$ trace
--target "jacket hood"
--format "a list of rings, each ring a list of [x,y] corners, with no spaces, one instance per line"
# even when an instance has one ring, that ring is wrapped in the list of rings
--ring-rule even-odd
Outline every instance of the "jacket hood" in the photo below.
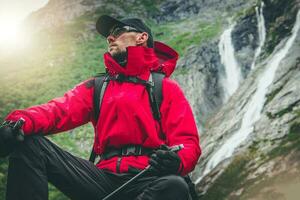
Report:
[[[104,61],[106,68],[109,73],[113,75],[118,74],[123,74],[129,76],[135,76],[142,75],[148,71],[163,72],[168,78],[172,74],[176,66],[176,63],[178,58],[178,54],[175,50],[163,43],[155,41],[154,44],[154,48],[151,48],[139,46],[131,46],[127,47],[128,56],[127,63],[125,67],[120,66],[111,56],[108,52],[104,54]]]

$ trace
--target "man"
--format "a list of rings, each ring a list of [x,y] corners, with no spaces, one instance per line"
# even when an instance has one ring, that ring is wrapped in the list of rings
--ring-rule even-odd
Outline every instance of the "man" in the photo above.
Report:
[[[102,199],[142,170],[149,164],[151,165],[151,172],[132,183],[114,199],[163,200],[185,200],[189,198],[188,188],[186,183],[182,177],[193,170],[201,153],[198,134],[191,109],[183,93],[176,82],[169,78],[175,67],[178,54],[165,44],[153,41],[151,30],[139,19],[125,19],[120,21],[105,15],[99,18],[96,25],[98,32],[108,40],[108,52],[104,54],[104,62],[110,78],[101,103],[99,119],[95,119],[95,110],[93,106],[94,88],[94,78],[80,83],[62,97],[54,99],[45,104],[14,111],[7,116],[6,121],[10,123],[12,127],[21,118],[25,120],[21,130],[17,128],[1,128],[0,135],[5,135],[4,143],[13,146],[9,161],[7,189],[7,200],[23,199],[40,200],[48,198],[48,182],[50,182],[71,199]],[[42,135],[52,134],[72,129],[91,121],[95,129],[94,152],[102,158],[96,165],[91,162],[74,156],[58,147]],[[161,114],[161,121],[154,120],[149,100],[149,95],[144,85],[130,82],[122,82],[113,78],[121,74],[126,77],[136,77],[140,80],[147,82],[152,71],[159,71],[165,73],[165,77],[162,82],[162,92],[163,100],[159,109]],[[16,142],[15,135],[20,132],[24,132],[25,138],[23,142]],[[176,153],[169,148],[183,143],[184,148]],[[127,153],[130,149],[134,150],[132,155]]]

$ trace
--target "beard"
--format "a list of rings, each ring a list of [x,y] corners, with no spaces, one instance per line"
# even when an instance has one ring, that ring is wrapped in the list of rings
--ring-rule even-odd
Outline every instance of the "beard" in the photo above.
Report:
[[[125,67],[127,63],[127,51],[119,51],[121,52],[117,52],[111,55],[112,57],[120,66]]]

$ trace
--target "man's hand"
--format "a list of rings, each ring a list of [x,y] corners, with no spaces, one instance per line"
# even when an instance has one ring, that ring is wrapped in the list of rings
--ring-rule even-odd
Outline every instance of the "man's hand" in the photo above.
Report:
[[[24,134],[21,128],[24,123],[24,121],[25,120],[21,119],[16,122],[6,121],[1,125],[0,126],[0,157],[5,157],[7,156],[14,150],[15,146],[24,140]]]
[[[151,164],[150,170],[155,174],[162,175],[177,174],[180,172],[179,171],[181,160],[179,156],[167,146],[166,145],[162,145],[161,147],[152,154],[150,159],[149,162],[150,166]]]

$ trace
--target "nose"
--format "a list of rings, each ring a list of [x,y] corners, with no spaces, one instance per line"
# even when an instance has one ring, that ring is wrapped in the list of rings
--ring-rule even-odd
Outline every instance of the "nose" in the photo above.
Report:
[[[114,41],[115,41],[116,38],[114,36],[110,35],[107,37],[107,40],[108,44]]]

